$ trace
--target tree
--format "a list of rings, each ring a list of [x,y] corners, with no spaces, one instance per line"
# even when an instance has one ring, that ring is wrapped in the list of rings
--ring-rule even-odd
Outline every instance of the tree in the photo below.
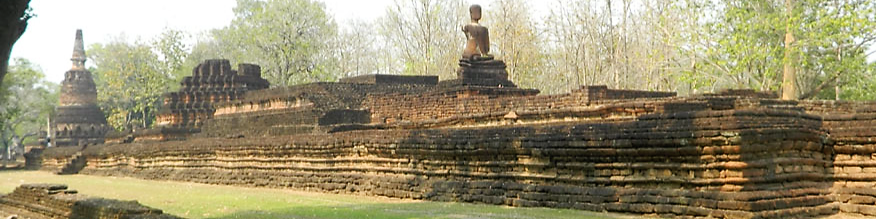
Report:
[[[388,8],[385,16],[381,19],[380,30],[391,45],[392,50],[401,64],[404,74],[421,75],[437,75],[442,79],[448,79],[455,78],[455,71],[458,66],[458,61],[461,57],[462,48],[465,38],[460,29],[461,25],[469,22],[468,8],[463,1],[457,0],[396,0],[393,5]]]
[[[8,0],[1,4],[0,5],[0,83],[2,83],[7,72],[11,51],[14,44],[26,30],[28,20],[34,16],[30,11],[29,4],[30,0]]]
[[[713,60],[722,68],[728,69],[729,76],[737,78],[739,86],[767,90],[776,90],[780,87],[785,88],[797,88],[782,96],[793,100],[797,96],[803,99],[818,97],[826,98],[828,93],[834,94],[831,100],[841,95],[823,89],[834,85],[855,88],[865,88],[866,80],[852,80],[872,71],[867,71],[866,51],[876,39],[876,2],[863,0],[828,1],[824,0],[768,1],[740,1],[728,0],[723,2],[725,9],[722,20],[714,24],[717,42],[711,51]],[[776,73],[783,72],[781,80]],[[860,92],[856,89],[852,89],[847,92]],[[776,83],[780,80],[791,84]]]
[[[838,100],[840,99],[857,100],[876,100],[876,89],[876,80],[872,80],[876,77],[876,62],[872,62],[858,74],[847,74],[842,80],[856,81],[856,83],[847,83],[841,90],[837,84],[837,89],[828,89],[827,92],[822,92],[818,97],[822,99],[828,99],[832,97]],[[830,93],[831,90],[835,93]]]
[[[564,92],[582,85],[603,84],[616,88],[655,90],[668,90],[672,88],[677,77],[669,72],[684,72],[681,68],[670,69],[681,59],[678,50],[669,49],[668,45],[681,45],[675,33],[667,33],[667,30],[677,30],[680,22],[670,23],[665,20],[680,20],[672,12],[682,11],[675,7],[687,5],[680,3],[624,0],[620,1],[569,1],[561,0],[556,2],[545,19],[544,30],[548,58],[545,63],[554,83],[558,83],[550,87],[549,93]]]
[[[713,60],[708,58],[708,52],[715,44],[712,38],[711,24],[715,23],[719,19],[719,11],[715,9],[715,1],[707,0],[686,0],[673,2],[665,1],[660,1],[655,4],[646,4],[650,11],[658,12],[656,18],[647,20],[657,21],[653,26],[654,30],[647,35],[655,34],[661,37],[657,44],[660,52],[653,57],[663,57],[658,69],[664,90],[677,91],[680,94],[687,94],[707,92],[714,92],[729,85],[725,82],[727,70],[718,66]]]
[[[801,8],[796,22],[799,30],[794,32],[797,39],[795,53],[799,59],[797,85],[800,89],[799,94],[802,99],[816,98],[829,99],[851,98],[856,96],[861,97],[861,93],[871,93],[873,88],[869,85],[874,75],[872,69],[873,63],[867,61],[867,52],[876,40],[876,2],[861,0],[829,1],[821,0],[807,0],[793,6]],[[836,89],[823,89],[832,86]]]
[[[89,50],[89,58],[93,60],[96,67],[93,72],[98,92],[98,102],[107,117],[107,121],[117,130],[136,127],[145,128],[150,127],[158,110],[164,93],[177,88],[180,81],[186,76],[190,75],[190,69],[198,63],[190,64],[192,55],[191,46],[183,42],[190,36],[181,30],[167,29],[150,41],[139,41],[129,42],[124,36],[120,36],[105,44],[93,44]]]
[[[141,41],[136,41],[132,43],[127,42],[122,36],[104,44],[92,44],[89,49],[89,57],[97,68],[92,69],[97,87],[98,93],[98,102],[108,119],[109,124],[118,130],[135,127],[146,128],[150,126],[162,98],[162,94],[168,91],[173,78],[168,70],[168,66],[173,66],[174,64],[162,61],[160,57],[168,57],[168,55],[157,53],[153,46]],[[172,61],[174,59],[164,59]]]
[[[365,74],[393,72],[391,68],[386,61],[386,57],[391,57],[387,50],[380,49],[378,43],[382,40],[378,34],[373,31],[375,27],[374,23],[360,20],[352,20],[345,24],[333,42],[332,47],[338,62],[336,71],[339,76],[356,76]]]
[[[221,57],[230,59],[235,62],[245,62],[259,64],[262,68],[265,77],[273,84],[277,86],[286,86],[302,83],[320,81],[335,80],[335,75],[328,71],[335,62],[329,47],[331,41],[337,33],[337,26],[330,15],[326,13],[324,3],[310,0],[238,0],[237,5],[234,10],[235,17],[230,26],[213,31],[212,34],[215,41],[221,49]]]
[[[711,31],[716,33],[716,46],[710,47],[708,53],[711,62],[716,63],[716,68],[723,69],[725,77],[731,78],[728,82],[738,88],[753,88],[759,90],[775,90],[780,84],[778,77],[783,61],[783,45],[781,40],[784,36],[783,28],[773,23],[786,20],[782,15],[783,7],[768,1],[757,1],[727,0],[722,3],[725,8],[721,19],[712,24]]]
[[[189,37],[190,37],[188,33],[179,30],[171,29],[165,29],[161,34],[151,41],[151,44],[155,53],[159,55],[159,59],[163,65],[160,65],[158,71],[161,72],[168,73],[171,77],[172,81],[177,82],[170,84],[170,89],[177,89],[178,82],[181,82],[182,78],[191,74],[191,66],[185,65],[191,52],[191,46],[183,42]]]
[[[215,39],[213,32],[201,33],[198,37],[194,37],[198,40],[191,46],[191,51],[186,57],[181,69],[188,71],[186,74],[178,76],[187,76],[191,75],[191,70],[205,60],[211,59],[224,58],[228,59],[233,62],[236,60],[229,55],[217,39]]]
[[[795,47],[794,28],[795,24],[794,19],[795,12],[794,11],[794,4],[793,0],[785,0],[785,33],[783,49],[784,49],[784,58],[782,62],[783,68],[782,95],[782,99],[797,99],[798,93],[797,94],[796,71],[796,56]]]
[[[522,87],[533,88],[546,83],[539,81],[543,61],[544,61],[543,41],[539,38],[539,33],[537,28],[539,25],[532,20],[530,8],[526,1],[518,0],[496,0],[490,6],[490,10],[486,10],[485,25],[491,28],[491,41],[496,45],[492,51],[497,58],[505,61],[507,65],[507,70],[509,74],[509,80],[513,81]]]
[[[0,108],[0,145],[5,153],[4,158],[8,159],[14,156],[12,152],[21,153],[23,149],[23,142],[27,139],[37,135],[45,121],[52,113],[58,101],[58,85],[45,80],[44,75],[38,66],[25,59],[17,58],[9,69],[10,74],[0,86],[0,102],[4,103]]]

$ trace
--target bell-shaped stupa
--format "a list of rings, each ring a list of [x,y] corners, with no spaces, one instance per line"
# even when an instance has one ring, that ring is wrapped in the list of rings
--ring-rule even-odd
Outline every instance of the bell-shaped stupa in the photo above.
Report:
[[[53,128],[54,146],[78,146],[103,143],[105,134],[109,129],[106,119],[97,104],[97,96],[96,87],[91,73],[85,68],[86,56],[83,43],[81,30],[77,30],[72,58],[72,68],[65,73],[65,77],[61,85],[61,90],[59,100],[59,104],[56,109]]]

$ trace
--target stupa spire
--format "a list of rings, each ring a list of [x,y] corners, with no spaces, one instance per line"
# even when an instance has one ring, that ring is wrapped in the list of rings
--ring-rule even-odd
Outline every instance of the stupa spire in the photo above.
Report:
[[[84,69],[84,64],[86,60],[86,56],[83,43],[82,30],[78,28],[76,32],[75,39],[73,53],[71,60],[73,64],[72,68],[75,69]]]

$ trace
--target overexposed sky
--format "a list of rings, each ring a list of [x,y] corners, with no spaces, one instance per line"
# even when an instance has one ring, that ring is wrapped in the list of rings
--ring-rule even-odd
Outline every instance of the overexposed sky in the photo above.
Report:
[[[29,3],[37,17],[31,18],[24,34],[13,47],[12,56],[25,58],[41,66],[49,81],[61,82],[65,72],[70,69],[74,38],[76,29],[83,29],[83,38],[86,45],[107,41],[121,34],[132,40],[137,38],[148,40],[163,31],[166,27],[194,32],[198,32],[227,25],[233,17],[232,8],[236,5],[234,0],[187,1],[173,0],[131,1],[109,0],[35,0]]]
[[[233,18],[232,8],[236,5],[236,0],[156,0],[146,1],[124,0],[32,0],[30,5],[37,16],[31,19],[25,33],[13,47],[12,58],[20,57],[28,59],[41,67],[49,81],[60,82],[65,72],[70,69],[75,29],[83,29],[84,40],[86,45],[108,41],[123,34],[129,40],[150,40],[167,28],[183,30],[196,36],[203,31],[223,27],[229,24]],[[367,21],[375,19],[385,14],[386,8],[392,4],[394,0],[322,0],[326,5],[328,12],[333,15],[339,25],[345,25],[347,20],[356,19]],[[547,8],[556,1],[550,0],[529,0],[529,5],[533,7],[533,18],[537,19],[546,14]],[[492,0],[466,0],[470,4],[480,4],[488,11]],[[871,54],[867,60],[876,61],[876,54]]]
[[[224,27],[230,23],[233,18],[232,8],[236,5],[235,0],[158,0],[144,1],[122,0],[33,0],[30,5],[37,16],[31,19],[25,33],[13,47],[12,58],[19,57],[28,59],[41,67],[46,74],[48,80],[58,83],[63,80],[64,73],[70,69],[75,29],[83,29],[83,38],[86,45],[108,41],[123,34],[129,40],[150,40],[167,28],[183,30],[193,34],[197,34],[207,30]],[[346,20],[352,19],[373,20],[383,15],[393,0],[323,0],[329,13],[333,14],[338,24],[343,25]],[[472,3],[487,5],[491,0],[468,0]]]

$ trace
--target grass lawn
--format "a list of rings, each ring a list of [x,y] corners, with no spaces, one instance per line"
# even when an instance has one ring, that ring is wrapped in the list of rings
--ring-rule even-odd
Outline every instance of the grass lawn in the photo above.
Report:
[[[85,195],[124,200],[136,200],[145,205],[161,209],[168,213],[187,218],[635,218],[631,216],[564,209],[534,208],[518,208],[502,206],[461,203],[435,202],[397,199],[378,197],[319,193],[277,189],[240,187],[166,181],[153,181],[122,177],[106,177],[82,175],[55,175],[47,172],[35,171],[0,171],[0,193],[8,193],[21,184],[30,183],[56,183],[67,184],[70,189],[76,190]]]

